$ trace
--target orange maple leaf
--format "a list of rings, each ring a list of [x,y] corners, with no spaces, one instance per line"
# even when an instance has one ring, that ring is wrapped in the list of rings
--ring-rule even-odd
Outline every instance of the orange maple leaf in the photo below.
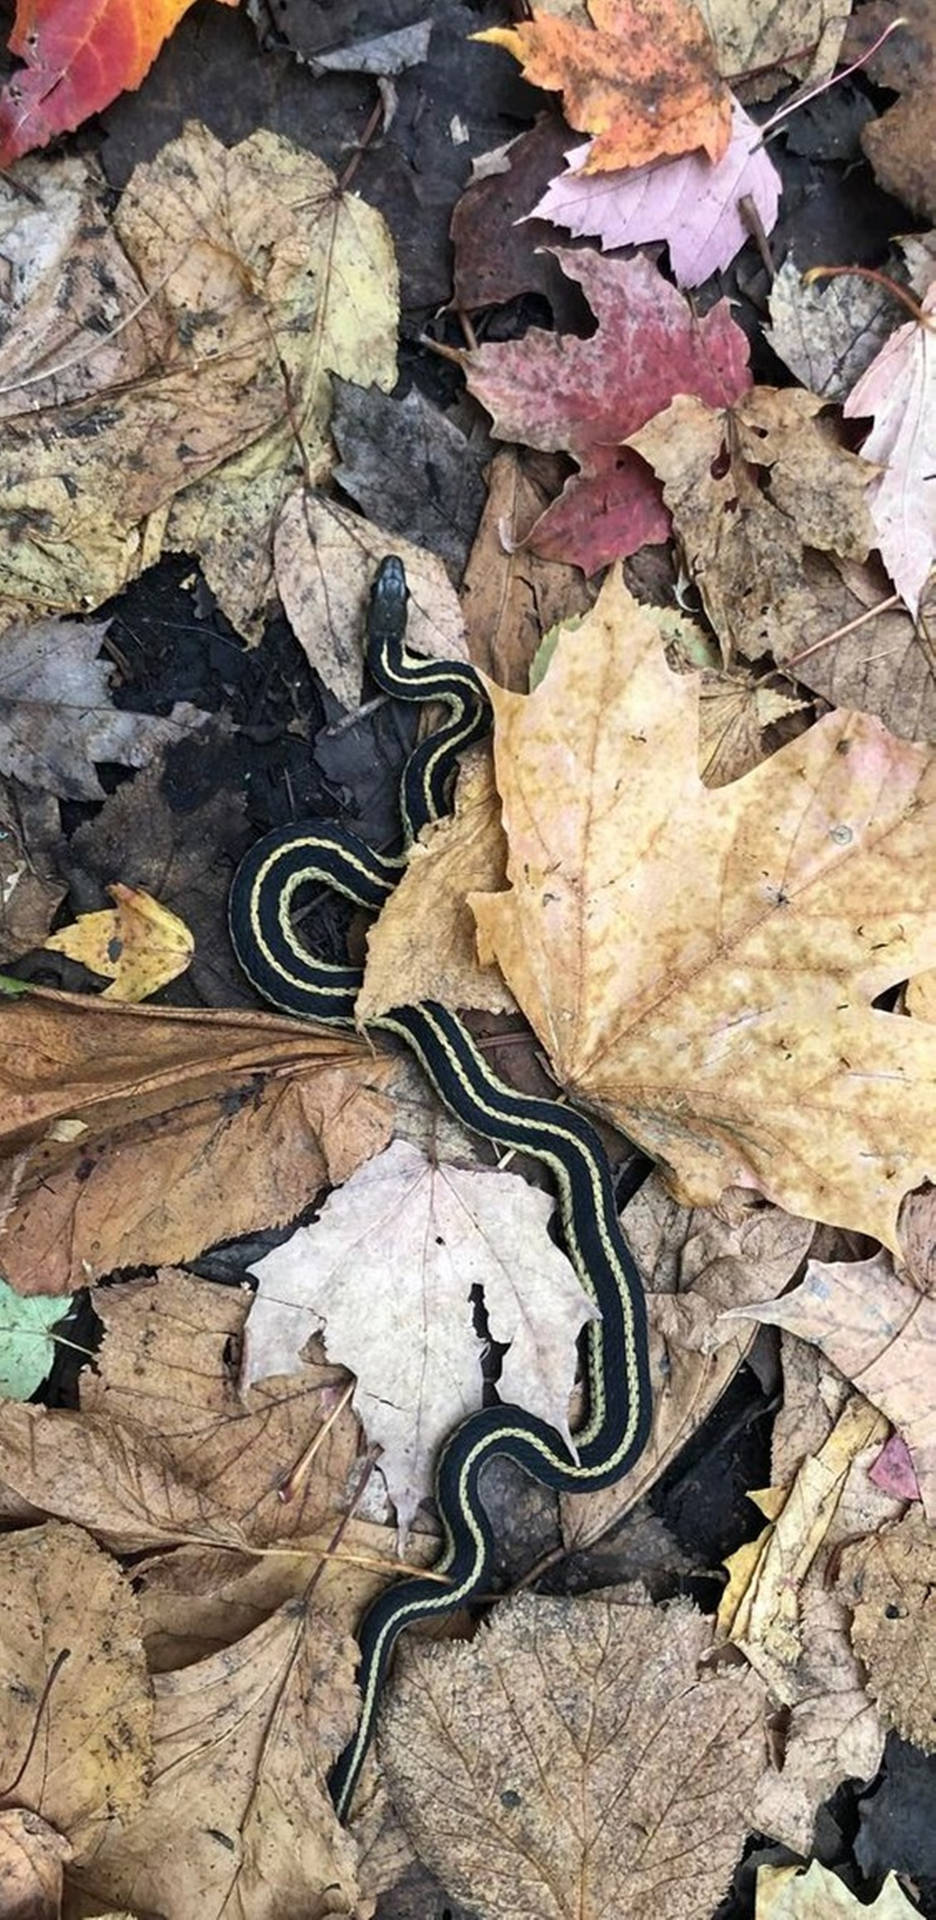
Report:
[[[486,30],[473,38],[507,48],[523,65],[525,77],[536,86],[562,92],[565,117],[573,128],[596,136],[581,172],[590,173],[644,165],[664,155],[679,155],[702,147],[713,163],[720,159],[729,143],[731,128],[731,96],[715,69],[715,49],[699,14],[689,0],[588,0],[594,31],[547,13],[514,28]]]
[[[0,91],[0,166],[7,166],[22,154],[47,144],[55,135],[72,130],[92,114],[105,108],[120,92],[138,88],[165,41],[194,0],[19,0],[8,50],[25,62]],[[237,5],[239,0],[220,0],[220,4]]]

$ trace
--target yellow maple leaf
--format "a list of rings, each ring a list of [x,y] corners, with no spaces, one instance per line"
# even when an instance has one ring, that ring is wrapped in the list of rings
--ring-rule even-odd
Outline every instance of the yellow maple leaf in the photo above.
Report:
[[[740,780],[710,792],[698,776],[698,680],[668,671],[653,615],[633,602],[617,569],[577,631],[564,634],[543,683],[527,698],[494,687],[495,762],[508,846],[509,892],[473,896],[482,963],[494,958],[550,1055],[557,1076],[576,1098],[601,1110],[664,1165],[678,1199],[710,1206],[729,1184],[754,1187],[791,1212],[863,1230],[895,1248],[901,1196],[933,1173],[936,1130],[936,1028],[871,1006],[885,989],[935,963],[936,911],[931,880],[936,819],[936,760],[930,750],[898,740],[878,721],[861,713],[833,712]]]
[[[75,923],[48,937],[43,946],[68,956],[112,981],[101,996],[129,1003],[140,1003],[187,969],[194,953],[194,939],[187,925],[146,892],[116,882],[108,888],[116,907],[81,915]]]

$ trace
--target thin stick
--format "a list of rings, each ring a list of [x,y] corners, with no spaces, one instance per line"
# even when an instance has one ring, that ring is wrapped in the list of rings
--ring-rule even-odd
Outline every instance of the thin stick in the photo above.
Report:
[[[336,1421],[350,1401],[356,1385],[356,1379],[351,1377],[334,1408],[322,1424],[313,1439],[278,1488],[278,1498],[284,1504],[293,1500],[307,1474],[316,1455]]]

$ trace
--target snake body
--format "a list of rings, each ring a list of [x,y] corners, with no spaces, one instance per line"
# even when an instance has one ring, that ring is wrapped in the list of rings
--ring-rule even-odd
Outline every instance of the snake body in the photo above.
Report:
[[[495,1453],[509,1456],[542,1483],[568,1493],[610,1485],[635,1462],[647,1440],[651,1406],[644,1300],[639,1277],[619,1226],[610,1166],[600,1140],[589,1122],[569,1107],[516,1092],[493,1074],[462,1021],[438,1003],[424,1002],[395,1008],[372,1024],[402,1038],[420,1062],[443,1102],[467,1128],[499,1145],[531,1153],[547,1166],[556,1187],[564,1243],[581,1283],[601,1312],[585,1333],[588,1413],[571,1447],[556,1430],[518,1406],[488,1405],[462,1422],[447,1439],[436,1466],[436,1496],[443,1532],[442,1551],[433,1571],[447,1575],[447,1585],[416,1576],[387,1589],[368,1610],[359,1631],[362,1707],[356,1733],[334,1768],[329,1786],[340,1818],[346,1816],[375,1722],[380,1692],[395,1641],[404,1627],[463,1605],[488,1581],[494,1542],[478,1489],[484,1467]],[[326,885],[373,912],[380,909],[400,877],[405,858],[381,856],[341,828],[300,823],[271,831],[249,851],[234,877],[229,900],[230,931],[239,964],[261,995],[282,1011],[335,1023],[352,1024],[361,970],[319,961],[293,931],[291,909],[297,890],[311,881]],[[447,810],[457,753],[487,730],[490,717],[481,679],[468,664],[423,661],[405,643],[407,592],[403,563],[390,556],[380,564],[372,592],[368,625],[368,661],[374,679],[388,694],[408,700],[445,702],[449,718],[410,756],[402,781],[401,814],[407,841]]]

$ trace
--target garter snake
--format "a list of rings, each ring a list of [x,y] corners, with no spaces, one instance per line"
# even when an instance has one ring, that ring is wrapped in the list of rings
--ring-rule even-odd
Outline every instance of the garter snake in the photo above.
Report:
[[[329,1786],[340,1818],[346,1816],[373,1727],[382,1683],[395,1638],[405,1626],[464,1604],[484,1584],[494,1542],[477,1483],[490,1457],[505,1453],[545,1485],[572,1493],[599,1488],[616,1480],[635,1462],[647,1439],[651,1406],[644,1303],[639,1277],[619,1227],[610,1167],[598,1136],[584,1117],[564,1105],[516,1092],[493,1074],[463,1023],[440,1004],[426,1002],[394,1008],[373,1023],[406,1041],[444,1102],[466,1127],[500,1145],[533,1154],[546,1165],[556,1185],[564,1243],[581,1282],[601,1312],[585,1333],[588,1413],[570,1448],[557,1431],[516,1405],[488,1405],[462,1422],[446,1441],[437,1464],[436,1495],[445,1543],[434,1571],[447,1574],[447,1587],[417,1576],[387,1589],[369,1609],[359,1631],[362,1710],[356,1733],[334,1768]],[[298,823],[268,832],[245,856],[231,885],[229,919],[233,947],[243,971],[264,999],[292,1014],[352,1025],[361,970],[317,960],[293,932],[291,910],[297,890],[311,881],[325,885],[375,912],[399,880],[406,859],[377,854],[354,836],[334,826]],[[449,718],[409,756],[402,780],[401,812],[406,842],[447,809],[457,753],[487,730],[490,719],[482,682],[473,668],[462,663],[422,661],[405,644],[407,589],[402,562],[390,556],[381,563],[371,593],[366,655],[374,679],[388,694],[411,701],[442,701]]]

